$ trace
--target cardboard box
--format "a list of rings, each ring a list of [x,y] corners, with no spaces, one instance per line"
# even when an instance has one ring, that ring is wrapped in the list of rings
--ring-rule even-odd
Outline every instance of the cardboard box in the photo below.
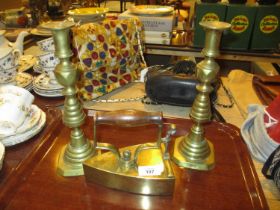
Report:
[[[251,42],[250,49],[264,50],[271,49],[277,49],[279,48],[280,38],[280,5],[261,5],[257,7],[257,14],[255,19],[255,23],[253,31],[253,34]]]
[[[195,6],[195,10],[194,15],[195,13],[194,22],[194,32],[193,41],[192,45],[195,47],[204,47],[205,37],[205,33],[203,29],[199,24],[200,21],[224,21],[226,13],[226,6],[225,4],[217,3],[196,3]]]
[[[171,38],[172,34],[172,32],[156,31],[144,31],[144,33],[145,37],[149,37],[162,38]]]
[[[145,36],[144,38],[144,42],[148,44],[157,44],[166,45],[170,45],[171,41],[171,38],[165,38],[149,37]]]
[[[227,11],[225,21],[231,24],[231,28],[229,30],[225,31],[222,37],[221,44],[221,48],[224,49],[243,50],[247,50],[249,47],[252,32],[254,25],[255,18],[256,12],[256,6],[245,5],[239,4],[231,4],[227,5]]]
[[[175,22],[175,18],[174,14],[167,16],[145,16],[135,15],[130,13],[129,10],[127,10],[119,15],[118,18],[121,19],[125,19],[135,17],[139,18],[143,24],[145,32],[146,31],[162,31],[171,32],[173,28]]]

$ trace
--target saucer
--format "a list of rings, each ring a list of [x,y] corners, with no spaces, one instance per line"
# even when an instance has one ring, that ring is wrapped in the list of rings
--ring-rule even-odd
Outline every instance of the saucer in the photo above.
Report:
[[[2,136],[0,137],[0,141],[6,138],[14,136],[27,132],[29,130],[30,130],[37,125],[40,119],[41,115],[41,110],[35,105],[31,105],[30,110],[23,123],[16,129],[16,133],[15,133],[8,135]]]
[[[11,146],[24,142],[28,140],[37,134],[42,130],[45,125],[46,121],[46,114],[40,109],[39,108],[40,114],[40,118],[37,124],[31,129],[26,131],[26,132],[12,136],[10,136],[1,140],[3,144],[7,147]]]
[[[21,126],[17,128],[16,133],[16,135],[24,133],[36,126],[36,125],[39,121],[41,116],[41,111],[38,106],[32,104],[29,112],[25,120]]]
[[[5,85],[13,85],[24,88],[30,91],[32,89],[32,85],[33,77],[31,74],[23,72],[18,72],[14,81],[8,83],[2,84]],[[1,87],[1,83],[0,85]]]
[[[38,90],[43,90],[41,91],[48,90],[59,90],[63,89],[63,85],[62,87],[58,82],[51,82],[51,80],[49,76],[43,73],[44,74],[41,74],[35,78],[33,82],[33,86]]]
[[[44,97],[59,97],[63,96],[62,91],[62,90],[50,92],[44,92],[37,89],[33,88],[33,91],[37,94]]]
[[[43,73],[43,69],[41,65],[37,63],[35,64],[34,64],[33,68],[34,72],[42,74],[40,73]]]
[[[19,72],[18,74],[17,72],[16,79],[16,85],[19,87],[26,88],[27,90],[27,86],[28,88],[31,84],[32,86],[33,76],[31,74],[23,72]]]
[[[28,70],[34,66],[37,60],[36,56],[30,55],[22,55],[19,60],[19,63],[18,72],[23,72]]]

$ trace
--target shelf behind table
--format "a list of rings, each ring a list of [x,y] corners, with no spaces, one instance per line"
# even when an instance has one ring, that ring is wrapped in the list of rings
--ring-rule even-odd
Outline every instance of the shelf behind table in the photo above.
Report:
[[[203,56],[201,52],[202,48],[193,47],[191,41],[193,36],[191,30],[186,30],[185,32],[187,35],[184,34],[185,38],[180,38],[184,41],[179,41],[179,43],[175,40],[177,35],[175,35],[173,30],[173,36],[171,42],[175,44],[168,45],[146,44],[145,51],[146,54],[162,55],[177,56],[191,56],[195,57],[202,58]],[[275,49],[267,50],[240,50],[220,49],[220,55],[217,59],[229,60],[250,61],[255,61],[257,62],[264,61],[262,62],[280,63],[280,51]],[[178,30],[177,33],[179,35],[184,32],[182,30]]]
[[[173,196],[147,196],[128,193],[110,189],[94,184],[90,184],[85,181],[84,176],[66,178],[57,175],[56,170],[58,156],[62,148],[68,141],[70,133],[69,129],[62,125],[60,118],[55,112],[51,111],[49,118],[51,123],[41,134],[30,141],[7,150],[7,154],[1,176],[0,209],[7,209],[76,209],[148,209],[180,209],[184,208],[195,209],[268,209],[266,201],[246,146],[240,137],[239,130],[233,125],[214,122],[206,125],[206,136],[211,140],[215,147],[216,165],[214,169],[208,172],[182,169],[173,164],[176,177],[176,182]],[[142,143],[156,138],[155,128],[151,126],[140,127],[127,129],[114,127],[103,126],[98,128],[98,137],[119,147]],[[185,135],[192,123],[187,119],[165,118],[165,122],[177,124],[176,136]],[[88,117],[84,126],[85,133],[91,140],[93,124],[92,119]],[[143,135],[134,135],[139,132]],[[130,140],[133,135],[133,144]]]

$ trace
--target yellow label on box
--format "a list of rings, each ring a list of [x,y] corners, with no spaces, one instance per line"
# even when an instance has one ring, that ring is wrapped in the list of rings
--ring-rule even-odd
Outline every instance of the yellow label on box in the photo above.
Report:
[[[217,14],[213,13],[207,13],[202,17],[201,21],[204,21],[202,22],[207,21],[219,21],[219,18]]]
[[[239,16],[235,16],[231,21],[231,31],[235,33],[241,33],[245,31],[248,27],[249,25],[249,21],[247,17],[243,15],[237,15]]]
[[[260,31],[261,31],[266,34],[272,33],[273,32],[277,29],[279,22],[278,23],[278,18],[276,16],[272,15],[268,15],[264,17],[260,22]]]

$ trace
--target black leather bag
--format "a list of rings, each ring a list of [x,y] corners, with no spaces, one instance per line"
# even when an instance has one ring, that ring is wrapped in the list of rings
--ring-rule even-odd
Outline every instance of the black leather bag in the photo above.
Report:
[[[185,63],[181,62],[174,65],[168,66],[158,66],[150,67],[146,75],[145,86],[145,91],[147,96],[151,101],[152,103],[173,105],[189,107],[192,106],[194,100],[197,94],[196,86],[199,82],[194,75],[195,65],[194,63]],[[210,95],[212,102],[216,97],[216,90]]]

